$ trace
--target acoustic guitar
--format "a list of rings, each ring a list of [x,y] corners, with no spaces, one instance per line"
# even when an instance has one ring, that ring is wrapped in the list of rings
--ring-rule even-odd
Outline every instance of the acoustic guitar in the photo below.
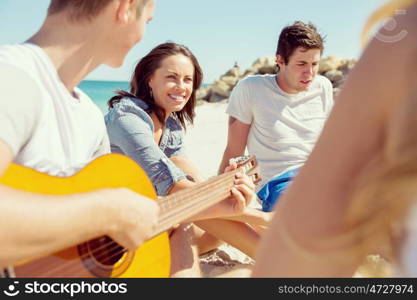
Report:
[[[135,251],[128,251],[106,236],[91,240],[41,258],[23,262],[2,272],[11,277],[96,277],[107,278],[136,277],[169,277],[170,271],[170,258],[169,239],[166,230],[211,206],[231,196],[230,189],[233,185],[236,172],[240,171],[252,176],[253,181],[258,181],[260,177],[253,171],[258,164],[253,157],[241,159],[238,165],[238,169],[210,179],[191,188],[180,191],[159,200],[160,210],[159,221],[152,238]],[[0,178],[0,183],[16,189],[43,194],[58,195],[87,192],[98,189],[123,187],[128,188],[144,196],[157,200],[157,196],[151,182],[141,167],[128,157],[118,154],[107,154],[96,159],[76,174],[70,177],[54,177],[13,163]]]

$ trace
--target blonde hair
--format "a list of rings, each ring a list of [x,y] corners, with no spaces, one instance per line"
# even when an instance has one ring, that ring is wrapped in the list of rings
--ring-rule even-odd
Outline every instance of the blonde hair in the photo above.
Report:
[[[397,9],[404,9],[416,3],[416,0],[393,0],[388,2],[371,14],[366,23],[361,34],[362,46],[365,46],[369,38],[369,34],[374,25],[394,15]]]
[[[413,86],[407,99],[401,104],[400,115],[396,116],[398,121],[397,126],[390,134],[388,141],[380,156],[376,158],[362,174],[351,196],[351,205],[348,210],[347,216],[348,232],[347,236],[353,238],[354,249],[352,255],[364,257],[371,251],[383,247],[384,253],[393,259],[398,259],[398,241],[403,238],[403,231],[404,221],[407,217],[408,209],[417,198],[417,135],[412,130],[417,124],[417,88]],[[365,41],[373,24],[394,14],[395,10],[404,8],[417,3],[417,0],[397,0],[388,3],[372,14],[365,26],[363,34]],[[412,67],[411,82],[417,82],[417,71]],[[417,61],[413,65],[417,66]]]
[[[395,246],[397,241],[402,238],[403,230],[403,222],[407,216],[408,208],[417,198],[417,139],[408,140],[403,137],[398,139],[390,156],[383,156],[375,160],[376,167],[370,172],[364,172],[352,195],[352,202],[347,214],[348,230],[354,233],[350,237],[354,237],[354,255],[365,256],[377,248],[383,247],[387,255],[392,258],[397,258],[398,250]],[[417,93],[406,101],[406,109],[410,109],[410,111],[417,112]],[[402,125],[401,128],[411,130]],[[414,116],[413,123],[417,124]]]

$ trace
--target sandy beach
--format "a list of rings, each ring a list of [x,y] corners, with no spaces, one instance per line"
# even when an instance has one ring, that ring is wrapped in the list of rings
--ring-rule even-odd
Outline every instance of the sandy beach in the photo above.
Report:
[[[227,106],[227,102],[220,102],[218,103],[206,103],[196,107],[196,117],[194,122],[194,126],[188,126],[185,135],[185,141],[186,153],[189,159],[197,166],[203,177],[208,178],[217,174],[218,169],[227,141],[228,116],[225,112]]]
[[[228,116],[225,112],[228,103],[224,101],[217,103],[206,103],[196,107],[196,116],[194,126],[189,126],[185,135],[185,144],[187,156],[198,168],[200,172],[206,179],[216,175],[227,141]],[[203,277],[229,276],[242,276],[254,262],[254,261],[238,250],[228,245],[222,245],[219,249],[212,252],[201,257],[200,262]]]

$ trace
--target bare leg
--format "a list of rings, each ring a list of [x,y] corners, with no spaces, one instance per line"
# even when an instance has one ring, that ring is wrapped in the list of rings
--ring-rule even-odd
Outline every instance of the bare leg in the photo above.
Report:
[[[253,259],[260,239],[260,234],[249,225],[241,222],[234,221],[222,219],[210,219],[207,220],[195,222],[195,224],[212,235],[221,240],[226,242],[232,246],[238,249]]]
[[[224,242],[220,240],[214,236],[198,227],[199,226],[195,226],[196,234],[196,243],[198,250],[199,255],[201,255],[210,251],[217,248],[224,243]]]
[[[177,278],[184,277],[201,277],[198,256],[198,251],[197,247],[195,243],[195,226],[192,224],[182,224],[172,232],[170,237],[171,255],[171,277]]]

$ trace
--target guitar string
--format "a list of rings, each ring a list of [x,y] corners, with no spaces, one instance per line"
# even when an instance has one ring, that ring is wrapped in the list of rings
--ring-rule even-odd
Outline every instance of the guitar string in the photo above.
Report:
[[[215,182],[223,182],[223,178],[226,178],[231,177],[235,175],[235,172],[228,174],[223,174],[217,177],[213,180],[214,179],[209,179],[209,180],[205,182],[204,186],[201,187],[197,186],[186,189],[175,193],[165,198],[164,198],[159,202],[162,208],[163,211],[166,205],[168,208],[179,205],[183,202],[187,202],[189,197],[194,195],[199,192],[211,189],[211,185]]]
[[[90,252],[86,254],[78,256],[80,257],[78,258],[87,258],[94,254],[95,254],[102,250],[106,247],[111,245],[112,247],[109,249],[113,250],[122,246],[113,241],[109,242],[104,244],[94,249]],[[48,274],[65,268],[70,266],[79,264],[79,262],[77,261],[70,261],[72,262],[65,263],[58,267],[48,272]],[[225,193],[222,191],[217,191],[217,192],[206,195],[204,199],[207,197],[219,197],[217,196]],[[116,253],[106,259],[110,260],[115,257],[126,252],[128,252],[127,250],[123,248],[122,250],[117,253]],[[102,259],[104,255],[107,256],[107,253],[103,253],[101,257]],[[220,182],[214,185],[222,185],[221,181]],[[30,269],[25,271],[29,273],[31,272],[28,272]],[[96,260],[100,259],[97,256]],[[213,185],[210,187],[213,188]],[[33,267],[36,268],[36,266]]]
[[[163,199],[166,201],[160,203],[163,212],[168,210],[172,215],[173,211],[170,207],[181,207],[184,203],[188,203],[190,202],[188,198],[193,197],[201,198],[206,192],[210,192],[213,188],[213,185],[219,186],[215,183],[210,184],[206,185],[202,188],[196,189],[190,188],[194,190],[188,192],[188,194],[182,194],[176,193],[168,199]],[[230,176],[231,174],[225,178],[224,177],[219,180],[224,186],[230,189],[233,185],[234,176]]]
[[[71,261],[63,264],[51,270],[45,274],[43,275],[58,273],[60,271],[65,269],[67,273],[68,271],[70,274],[72,270],[77,270],[80,263],[78,260],[76,261]],[[83,255],[79,255],[79,258],[84,259],[88,259],[91,255],[96,254],[105,247],[111,245],[110,251],[121,247],[120,245],[113,241],[111,241],[99,247],[94,249],[90,252]],[[124,253],[128,252],[126,249],[122,248],[121,250],[117,252],[110,256],[108,256],[108,253],[104,253],[98,256],[98,257],[94,259],[100,261],[100,258],[104,258],[104,257],[108,260],[110,260]],[[32,270],[28,269],[24,271],[28,273],[29,275],[33,269],[37,269],[36,266],[33,266]],[[84,264],[90,260],[83,260]],[[94,267],[95,265],[91,261],[90,266],[92,265]]]
[[[204,188],[196,189],[183,194],[191,194],[188,196],[198,195],[202,193],[206,190],[213,189],[214,187],[224,185],[224,181],[220,181],[223,177],[227,177],[234,178],[235,174],[240,170],[238,169],[229,173],[223,174],[205,182]],[[91,255],[100,251],[107,246],[112,245],[107,251],[111,252],[116,249],[122,247],[114,241],[111,241],[98,247],[86,254],[78,256],[81,258],[87,258],[91,256]],[[78,269],[75,265],[79,263],[78,261],[72,261],[64,264],[46,273],[49,274],[73,264]],[[107,258],[109,260],[129,251],[123,248],[122,250]],[[217,189],[218,192],[205,195],[205,197],[213,198],[214,195],[220,194],[221,195],[226,193]],[[165,198],[171,197],[171,200],[179,197],[180,196],[172,197],[173,195]],[[108,257],[108,252],[101,255],[101,259],[104,255]],[[177,205],[185,201],[177,201],[176,203]],[[169,218],[166,218],[165,222],[169,221]],[[87,263],[89,261],[84,260],[83,263]],[[197,202],[195,205],[191,205],[191,207],[199,204]],[[97,256],[96,260],[100,260]],[[246,170],[245,173],[249,171],[251,170]],[[226,196],[229,194],[227,191]],[[212,180],[214,182],[208,182]],[[216,202],[220,202],[220,200]]]
[[[175,193],[161,200],[162,203],[166,202],[173,206],[174,205],[180,204],[182,202],[187,201],[187,199],[184,199],[186,194],[194,195],[196,190],[200,187],[197,186],[195,187],[189,188]],[[230,178],[233,173],[233,176],[240,171],[247,173],[253,169],[253,167],[250,167],[249,162],[245,164],[247,165],[241,166],[235,170],[228,172],[205,181],[205,186],[207,190],[211,187],[209,186],[211,182],[219,181],[223,182],[223,178],[228,178],[229,176]],[[175,199],[179,197],[183,198],[179,202]]]
[[[219,188],[224,189],[228,188],[229,190],[233,185],[234,177],[230,175],[230,178],[226,178],[226,180],[219,181],[206,186],[198,190],[194,190],[192,194],[186,195],[182,195],[178,196],[179,201],[174,197],[170,199],[174,204],[162,203],[162,207],[168,207],[171,209],[165,209],[168,211],[162,215],[159,220],[163,222],[165,218],[169,217],[172,214],[176,214],[176,211],[181,209],[184,205],[192,203],[189,198],[203,198],[212,197],[211,193],[210,193],[213,189],[217,189],[219,191],[224,191]],[[202,200],[197,203],[203,202]]]
[[[218,202],[227,198],[231,195],[229,191],[222,191],[222,193],[218,195],[216,199],[213,197],[205,197],[207,198],[199,197],[206,201],[196,204],[189,203],[183,208],[185,209],[179,208],[171,211],[161,219],[158,225],[161,228],[158,230],[169,228],[168,224],[176,224],[180,223],[182,219],[187,218],[193,215],[195,210],[203,210],[209,207]],[[180,214],[184,209],[187,214],[183,213],[181,216]],[[231,184],[226,187],[230,189]],[[178,220],[175,223],[174,220]]]

